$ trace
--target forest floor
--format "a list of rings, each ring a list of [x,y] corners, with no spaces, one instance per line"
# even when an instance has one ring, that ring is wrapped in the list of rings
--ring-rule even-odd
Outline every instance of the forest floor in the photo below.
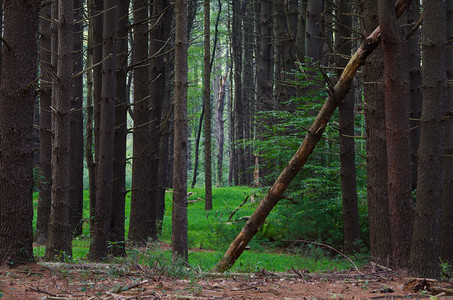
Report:
[[[91,264],[71,264],[33,263],[18,268],[0,271],[0,298],[20,300],[37,299],[112,299],[274,299],[412,299],[429,298],[436,294],[438,299],[453,299],[447,297],[447,293],[452,284],[447,282],[417,280],[412,281],[402,274],[370,266],[360,269],[360,275],[357,270],[343,272],[315,273],[306,273],[302,270],[295,270],[291,273],[271,273],[264,270],[254,274],[224,274],[208,273],[179,278],[156,274],[153,269],[138,265],[128,268],[126,273],[121,265]]]

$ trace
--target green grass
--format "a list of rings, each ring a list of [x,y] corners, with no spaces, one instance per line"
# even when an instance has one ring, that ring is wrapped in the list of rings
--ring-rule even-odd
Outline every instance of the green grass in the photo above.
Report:
[[[243,226],[245,221],[234,221],[243,217],[251,215],[257,207],[260,197],[255,197],[255,202],[251,202],[249,198],[244,206],[234,214],[231,222],[227,221],[230,215],[244,200],[248,196],[258,192],[254,189],[245,187],[213,188],[213,210],[208,212],[204,210],[204,201],[199,201],[188,204],[188,236],[189,248],[194,250],[189,252],[189,263],[194,269],[206,271],[212,269],[220,259],[231,242]],[[252,272],[264,269],[271,271],[286,271],[292,268],[309,270],[311,272],[348,269],[353,266],[346,260],[342,258],[331,257],[322,250],[314,247],[307,247],[295,250],[291,253],[280,253],[266,244],[267,240],[262,235],[258,234],[249,244],[252,249],[243,253],[231,270],[233,272]],[[172,274],[178,273],[171,262],[171,250],[163,250],[151,245],[149,249],[129,249],[127,261],[138,261],[144,264],[156,266],[156,262],[164,268],[172,268],[168,272]],[[83,235],[73,240],[73,260],[77,261],[86,259],[89,247],[89,221],[83,223]],[[171,192],[166,192],[166,208],[162,231],[159,241],[170,244],[171,238]],[[204,199],[204,190],[201,188],[189,189],[192,194],[188,197],[189,201]],[[128,232],[130,208],[130,193],[126,198],[126,237]],[[84,191],[84,219],[89,220],[88,192]],[[36,246],[34,252],[37,257],[44,257],[45,250],[44,246]],[[37,209],[37,194],[35,194],[34,208]],[[36,225],[36,209],[35,211],[34,226]]]

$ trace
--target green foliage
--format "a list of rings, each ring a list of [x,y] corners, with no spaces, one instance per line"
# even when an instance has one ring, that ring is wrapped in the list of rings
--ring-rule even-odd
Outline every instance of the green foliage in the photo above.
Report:
[[[323,242],[340,249],[343,244],[343,226],[339,155],[338,130],[335,120],[339,117],[335,114],[331,125],[326,128],[323,138],[318,144],[304,167],[293,181],[286,193],[285,197],[273,211],[260,231],[260,236],[269,242],[275,243],[282,246],[293,240],[303,239]],[[275,180],[299,147],[327,96],[323,78],[318,70],[317,65],[308,60],[296,72],[297,82],[293,82],[303,93],[303,97],[295,98],[281,105],[286,109],[260,112],[255,122],[260,131],[259,138],[249,141],[248,145],[253,146],[260,154],[264,161],[261,168],[267,171],[269,184]],[[366,174],[362,155],[364,148],[362,143],[358,143],[356,159],[358,167],[358,174],[357,179],[360,211],[363,241],[361,246],[367,245],[368,232],[366,198]],[[357,132],[363,136],[363,120],[361,116],[357,116],[356,121]],[[267,187],[262,190],[263,195],[267,191]]]

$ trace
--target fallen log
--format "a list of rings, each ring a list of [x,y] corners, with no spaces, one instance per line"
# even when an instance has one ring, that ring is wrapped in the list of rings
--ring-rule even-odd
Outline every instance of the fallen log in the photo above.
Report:
[[[354,77],[359,67],[364,64],[365,60],[380,43],[380,29],[378,26],[362,43],[345,68],[335,86],[329,86],[328,91],[329,96],[321,109],[312,125],[309,129],[305,138],[296,153],[287,165],[275,182],[250,218],[217,265],[214,270],[221,272],[227,271],[232,266],[242,253],[247,245],[258,231],[273,208],[283,197],[284,193],[293,179],[304,165],[324,132],[328,122],[336,109],[342,102],[349,90]],[[411,0],[399,0],[396,4],[396,11],[397,17],[400,17],[404,11],[410,4]]]

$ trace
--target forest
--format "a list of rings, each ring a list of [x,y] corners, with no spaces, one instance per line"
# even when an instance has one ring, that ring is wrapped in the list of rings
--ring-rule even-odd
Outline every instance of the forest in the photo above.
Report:
[[[324,256],[338,255],[363,258],[368,263],[395,270],[404,270],[413,277],[439,279],[453,274],[453,0],[327,0],[228,0],[74,0],[30,1],[0,0],[0,266],[12,269],[36,260],[63,262],[75,256],[74,243],[85,239],[86,261],[107,262],[161,242],[170,246],[173,264],[190,263],[189,254],[192,248],[222,250],[211,270],[226,273],[250,246],[268,251],[305,251],[321,246]],[[199,241],[189,226],[206,222],[210,239]],[[187,211],[195,205],[206,220]]]

